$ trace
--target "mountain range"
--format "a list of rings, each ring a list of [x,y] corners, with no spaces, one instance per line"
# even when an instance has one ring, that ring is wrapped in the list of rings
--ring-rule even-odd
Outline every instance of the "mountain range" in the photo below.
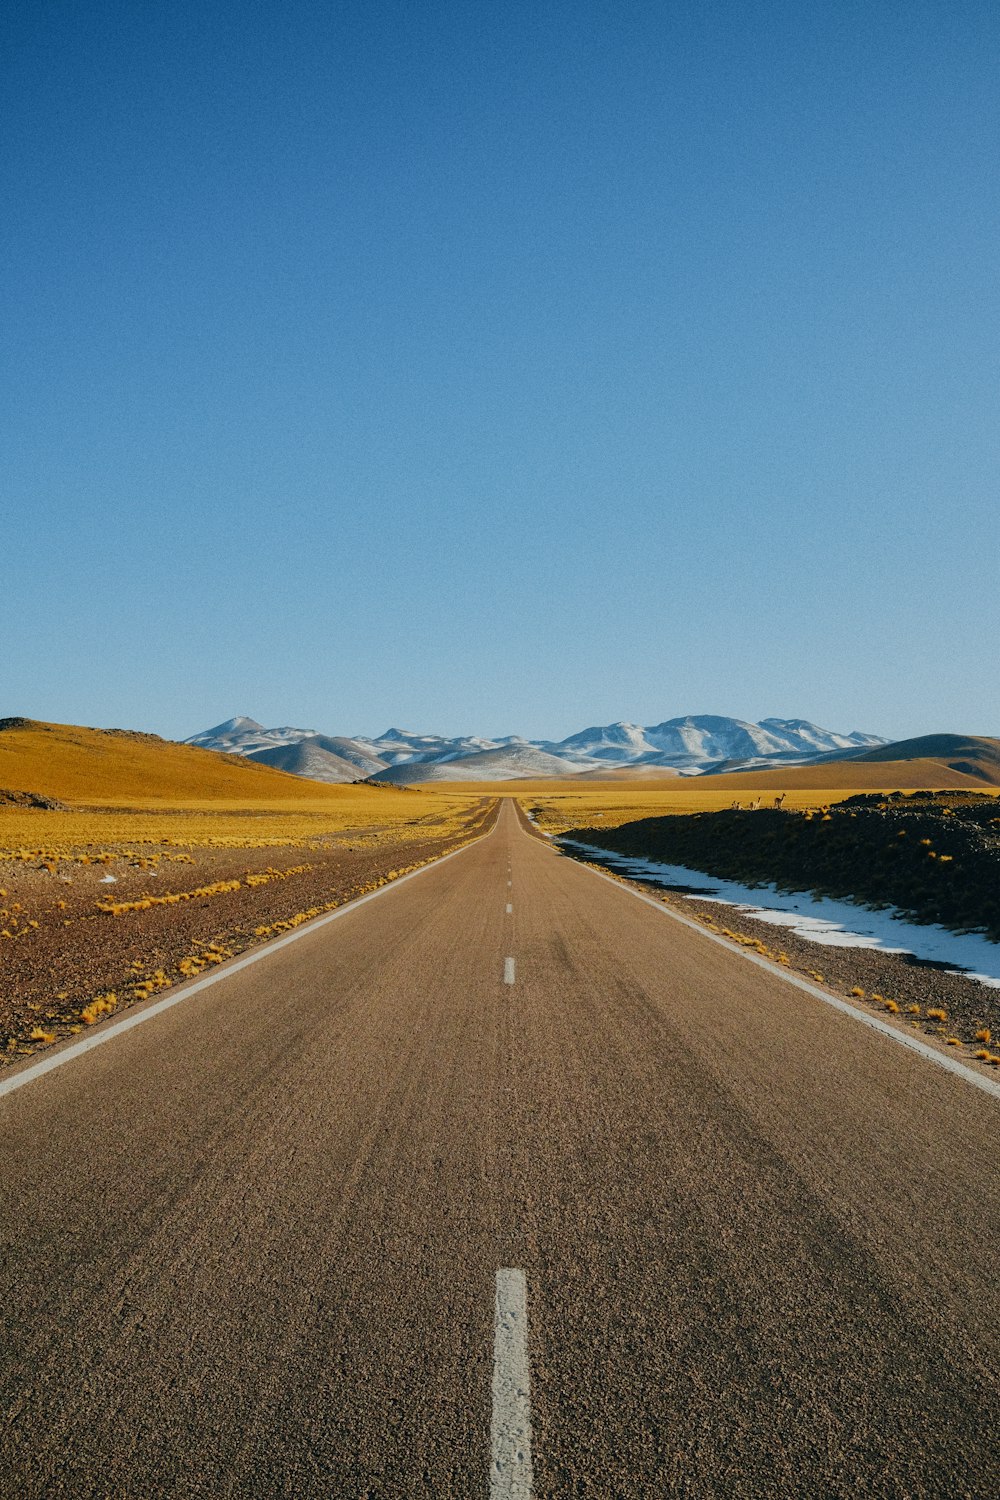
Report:
[[[328,782],[370,781],[406,784],[435,780],[498,780],[582,776],[698,775],[809,764],[887,745],[884,737],[856,732],[845,734],[825,730],[805,720],[768,718],[756,723],[715,715],[690,715],[647,727],[624,722],[588,728],[559,741],[531,740],[516,736],[493,739],[473,736],[443,737],[390,728],[379,737],[325,735],[314,730],[285,726],[269,729],[252,719],[241,715],[188,738],[184,743],[233,754],[301,776]]]

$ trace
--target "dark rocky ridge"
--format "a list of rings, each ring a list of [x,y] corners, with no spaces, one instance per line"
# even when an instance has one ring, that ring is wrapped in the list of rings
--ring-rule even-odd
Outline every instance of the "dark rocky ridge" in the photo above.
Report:
[[[61,811],[66,810],[65,804],[55,799],[34,792],[0,788],[0,808],[11,807]]]
[[[686,865],[712,875],[754,885],[773,883],[786,890],[811,890],[836,897],[851,897],[876,906],[893,905],[915,920],[962,930],[978,930],[1000,942],[1000,802],[992,796],[963,793],[859,795],[816,813],[794,813],[774,809],[736,810],[643,819],[613,829],[589,827],[568,830],[566,836],[621,853]]]

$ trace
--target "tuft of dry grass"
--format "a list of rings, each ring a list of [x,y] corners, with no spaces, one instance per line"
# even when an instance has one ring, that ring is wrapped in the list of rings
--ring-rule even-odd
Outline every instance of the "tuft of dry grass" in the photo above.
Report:
[[[0,889],[0,945],[18,944],[15,979],[0,989],[0,1019],[8,1036],[0,1038],[0,1064],[88,1027],[183,980],[200,974],[260,940],[289,930],[479,837],[496,810],[484,798],[356,787],[322,787],[319,807],[310,784],[284,777],[302,792],[286,805],[233,806],[223,803],[168,807],[58,809],[22,806],[0,807],[0,870],[11,874]],[[73,938],[87,950],[86,978],[71,1001],[63,970],[73,947],[69,936],[60,948],[63,927],[77,929]],[[138,957],[150,920],[168,915],[153,908],[173,908],[165,943]],[[243,864],[243,852],[275,849],[315,851],[315,857],[267,865],[259,855]],[[215,898],[221,902],[225,934],[206,942],[202,914]],[[177,866],[204,869],[198,886],[168,880]],[[280,920],[260,918],[269,908],[264,888],[287,882],[287,893],[276,890],[270,908]],[[49,1010],[32,998],[49,975]],[[370,873],[354,880],[346,872],[360,866]],[[118,952],[124,957],[120,968],[104,958]],[[258,925],[240,920],[243,903]],[[116,881],[126,882],[119,900],[114,896]],[[124,931],[111,937],[111,926],[122,924]]]
[[[137,900],[118,902],[98,902],[95,907],[99,912],[116,917],[132,912],[148,910],[157,906],[175,905],[185,901],[206,899],[212,896],[239,890],[243,884],[239,879],[217,881],[195,889],[165,894],[160,896],[148,895]]]
[[[105,994],[96,996],[80,1013],[82,1021],[88,1025],[94,1024],[105,1016],[110,1015],[117,1008],[118,998],[116,992],[109,992]]]

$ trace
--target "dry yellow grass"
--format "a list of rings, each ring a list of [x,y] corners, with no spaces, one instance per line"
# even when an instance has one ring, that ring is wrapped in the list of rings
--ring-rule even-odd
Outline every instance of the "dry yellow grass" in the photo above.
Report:
[[[282,934],[410,871],[479,835],[490,821],[490,802],[466,793],[316,783],[149,737],[119,736],[70,726],[0,728],[0,788],[52,798],[64,805],[50,809],[0,795],[0,939],[6,976],[0,992],[1,1058],[8,1061],[52,1044],[272,936]],[[216,913],[211,942],[204,931],[207,907]],[[271,850],[304,851],[272,862]]]
[[[551,781],[508,783],[491,787],[476,785],[478,795],[513,795],[527,811],[533,812],[539,827],[550,834],[581,826],[614,827],[641,818],[714,811],[729,808],[735,800],[748,801],[728,778],[684,778],[661,782],[595,782]],[[783,807],[788,810],[816,809],[851,795],[858,787],[788,790],[780,784],[761,794],[761,808],[768,807],[780,791],[786,791]]]
[[[60,801],[104,807],[181,803],[255,803],[292,800],[322,802],[346,789],[308,782],[240,758],[135,733],[26,721],[26,726],[0,730],[0,788],[38,793]]]
[[[837,762],[792,768],[725,774],[724,782],[738,790],[765,795],[768,790],[825,791],[825,801],[835,800],[837,783],[848,778],[854,791],[911,790],[969,790],[996,794],[996,789],[978,776],[967,774],[939,761],[928,758],[915,758],[911,760],[867,762],[861,761]]]
[[[817,810],[856,794],[915,789],[906,782],[873,781],[860,777],[853,785],[829,785],[829,767],[804,767],[787,773],[784,781],[774,772],[718,777],[652,778],[592,781],[573,778],[562,780],[524,780],[495,783],[434,783],[443,794],[512,797],[535,816],[539,828],[548,833],[560,833],[574,827],[613,827],[642,818],[723,810],[738,800],[745,807],[759,796],[761,809],[772,807],[775,797],[783,793],[783,808],[789,811]],[[827,784],[809,785],[804,773],[826,771]],[[893,763],[886,763],[877,767],[852,767],[852,772],[876,770],[883,774],[898,769]],[[792,782],[794,774],[805,779],[797,785]],[[937,789],[949,789],[941,783]]]
[[[71,726],[32,723],[27,727],[0,730],[0,788],[38,794],[67,804],[63,811],[0,805],[0,859],[28,859],[53,866],[70,857],[92,862],[131,853],[137,861],[183,859],[170,851],[198,848],[250,849],[324,845],[348,837],[354,844],[377,843],[404,835],[436,837],[453,829],[468,811],[470,799],[449,789],[405,790],[357,785],[330,785],[299,778],[231,756],[143,736]]]
[[[197,848],[255,849],[312,846],[342,837],[357,845],[404,832],[435,834],[469,809],[466,800],[436,794],[370,794],[335,799],[318,809],[302,802],[268,806],[250,805],[161,809],[52,811],[0,807],[0,860],[27,854],[35,863],[82,855],[91,862],[103,862],[103,851],[132,851],[137,861],[152,857],[151,848],[168,863],[183,857],[170,851]],[[336,791],[365,793],[365,788],[331,788]]]

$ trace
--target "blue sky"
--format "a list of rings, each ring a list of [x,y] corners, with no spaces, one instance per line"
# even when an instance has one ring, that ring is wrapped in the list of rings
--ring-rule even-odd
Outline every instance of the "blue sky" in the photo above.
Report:
[[[944,729],[1000,734],[997,359],[998,8],[988,3],[462,3],[15,3],[4,20],[3,266],[0,712],[185,735],[237,712],[332,732],[378,732],[393,723],[420,730],[557,736],[620,717],[648,724],[684,712],[795,716],[896,737]]]

